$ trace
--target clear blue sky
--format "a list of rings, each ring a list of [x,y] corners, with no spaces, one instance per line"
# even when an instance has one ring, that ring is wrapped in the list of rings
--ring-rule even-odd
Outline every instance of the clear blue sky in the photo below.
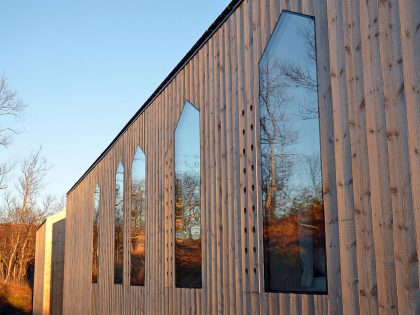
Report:
[[[0,5],[0,73],[7,77],[10,86],[18,92],[20,97],[28,106],[22,119],[12,125],[26,131],[16,137],[14,143],[6,150],[0,149],[0,160],[20,158],[41,146],[46,157],[53,166],[47,178],[46,192],[62,197],[106,147],[166,76],[175,66],[228,4],[230,0],[195,1],[191,0],[165,1],[41,1],[1,0]]]

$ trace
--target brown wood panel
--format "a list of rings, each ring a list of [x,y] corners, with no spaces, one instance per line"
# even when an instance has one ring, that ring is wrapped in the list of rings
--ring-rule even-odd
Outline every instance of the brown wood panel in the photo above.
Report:
[[[356,255],[356,251],[355,216],[353,194],[353,183],[351,159],[351,152],[349,132],[348,111],[348,97],[346,89],[346,76],[344,48],[344,30],[341,1],[330,1],[328,3],[328,14],[334,18],[329,19],[329,36],[333,44],[329,45],[330,51],[330,58],[332,93],[334,128],[335,153],[336,157],[341,157],[336,159],[336,176],[339,226],[340,248],[341,274],[342,294],[347,297],[348,301],[343,306],[343,310],[345,314],[359,314],[358,285]]]

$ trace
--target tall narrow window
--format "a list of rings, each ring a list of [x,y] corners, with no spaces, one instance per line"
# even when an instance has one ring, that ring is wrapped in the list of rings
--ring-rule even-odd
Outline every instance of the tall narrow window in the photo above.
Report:
[[[114,284],[123,284],[123,243],[124,235],[123,237],[124,227],[124,168],[120,161],[118,166],[116,175],[115,198],[114,221]]]
[[[259,64],[260,84],[260,141],[262,184],[262,202],[264,213],[264,244],[265,286],[267,291],[321,293],[326,293],[326,261],[324,219],[324,212],[322,196],[321,159],[320,146],[316,62],[315,35],[314,20],[308,17],[283,11]]]
[[[200,288],[202,286],[201,263],[201,213],[200,190],[200,132],[199,111],[190,103],[186,101],[175,131],[175,231],[176,235],[175,250],[175,277],[176,287]]]
[[[144,285],[145,269],[145,222],[147,206],[146,197],[146,159],[144,154],[140,147],[137,147],[132,165],[132,183],[131,190],[132,202],[131,209],[130,232],[131,245],[130,246],[130,285]]]
[[[96,187],[93,197],[94,201],[93,216],[93,227],[92,231],[93,235],[92,254],[92,283],[97,283],[98,279],[99,261],[99,231],[100,209],[100,189],[98,184]]]

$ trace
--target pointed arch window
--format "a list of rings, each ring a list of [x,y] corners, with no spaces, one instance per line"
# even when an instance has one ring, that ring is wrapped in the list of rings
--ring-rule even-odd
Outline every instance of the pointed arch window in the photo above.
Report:
[[[123,243],[124,237],[124,168],[121,162],[118,165],[116,175],[115,197],[114,218],[114,284],[123,284],[123,257],[124,247]]]
[[[275,28],[259,63],[260,107],[260,142],[262,189],[262,202],[264,217],[264,251],[265,291],[315,293],[325,293],[327,285],[324,216],[324,209],[322,197],[321,159],[318,105],[315,30],[314,18],[283,11]]]
[[[94,202],[93,213],[92,239],[93,240],[92,245],[92,283],[98,283],[99,261],[99,234],[100,212],[100,188],[97,184],[94,192],[93,199]]]
[[[145,227],[147,207],[146,171],[146,157],[140,146],[138,146],[135,153],[132,165],[131,205],[130,228],[130,285],[138,285],[143,286],[145,277]]]
[[[175,131],[175,257],[175,279],[176,287],[195,288],[201,288],[202,284],[201,235],[201,205],[200,182],[200,123],[199,112],[190,102],[185,102],[184,106]]]

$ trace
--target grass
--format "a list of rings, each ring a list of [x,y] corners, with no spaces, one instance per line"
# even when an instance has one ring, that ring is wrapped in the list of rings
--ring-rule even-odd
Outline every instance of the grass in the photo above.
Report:
[[[32,314],[32,290],[28,286],[11,284],[4,285],[3,283],[0,283],[0,314],[17,315],[27,315]]]

